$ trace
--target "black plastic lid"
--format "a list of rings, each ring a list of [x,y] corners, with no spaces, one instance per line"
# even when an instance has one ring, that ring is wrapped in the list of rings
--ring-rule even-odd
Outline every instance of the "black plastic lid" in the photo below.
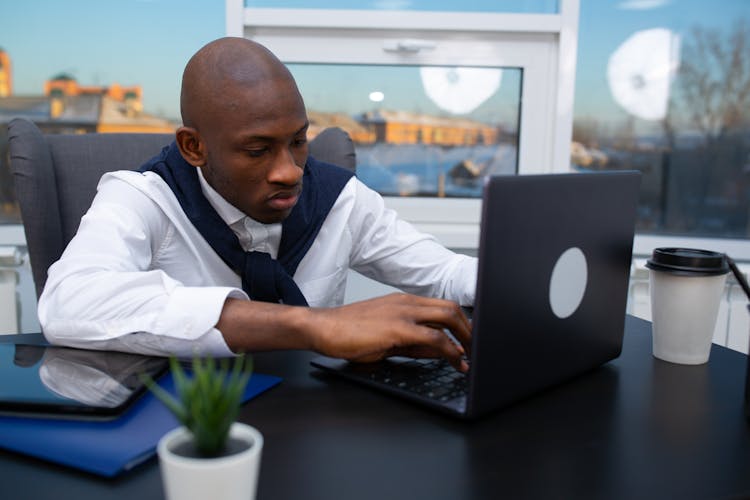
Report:
[[[652,258],[647,261],[646,266],[650,269],[667,272],[674,274],[698,276],[719,275],[727,273],[730,271],[726,255],[722,253],[698,249],[678,248],[658,248],[653,251]]]

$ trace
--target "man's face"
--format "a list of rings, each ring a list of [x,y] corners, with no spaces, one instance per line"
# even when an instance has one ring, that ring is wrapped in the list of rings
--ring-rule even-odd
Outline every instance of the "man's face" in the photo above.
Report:
[[[308,122],[304,104],[293,82],[283,81],[270,81],[248,89],[228,89],[222,97],[232,105],[219,107],[202,118],[199,133],[204,144],[206,163],[202,168],[204,176],[210,185],[230,203],[252,218],[263,223],[274,223],[283,221],[291,212],[301,192],[303,171],[308,155],[308,149],[306,137]]]

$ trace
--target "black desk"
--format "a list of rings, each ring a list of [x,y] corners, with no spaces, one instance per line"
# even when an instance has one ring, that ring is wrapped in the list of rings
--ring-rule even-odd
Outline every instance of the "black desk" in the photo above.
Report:
[[[284,376],[282,384],[244,407],[241,420],[257,427],[266,437],[258,491],[258,499],[366,499],[629,498],[750,498],[750,427],[743,414],[746,356],[715,345],[708,366],[679,366],[660,361],[651,356],[650,324],[629,316],[622,356],[596,371],[475,423],[456,421],[339,380],[315,375],[307,362],[313,355],[299,351],[256,355],[256,371]],[[163,497],[156,458],[115,480],[107,480],[8,452],[0,452],[0,499],[158,499]]]

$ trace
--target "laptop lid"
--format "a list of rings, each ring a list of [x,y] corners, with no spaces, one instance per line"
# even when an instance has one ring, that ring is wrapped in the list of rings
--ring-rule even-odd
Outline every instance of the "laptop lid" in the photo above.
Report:
[[[472,354],[467,409],[468,415],[480,415],[567,380],[619,356],[622,345],[640,175],[637,171],[490,177],[485,184],[480,238],[478,279],[473,318]]]
[[[314,366],[449,414],[467,418],[480,416],[561,383],[617,357],[622,346],[640,174],[629,171],[621,172],[533,175],[488,177],[484,186],[479,248],[478,279],[472,319],[472,345],[466,397],[442,402],[394,387],[391,374],[398,368],[399,377],[410,376],[401,367],[410,360],[395,358],[372,364],[359,364],[323,357],[312,360]],[[422,377],[421,369],[413,375]]]
[[[126,353],[87,350],[53,346],[18,343],[0,343],[0,414],[31,417],[90,419],[115,419],[145,392],[145,386],[138,375],[145,372],[155,378],[168,370],[167,358],[152,357]]]

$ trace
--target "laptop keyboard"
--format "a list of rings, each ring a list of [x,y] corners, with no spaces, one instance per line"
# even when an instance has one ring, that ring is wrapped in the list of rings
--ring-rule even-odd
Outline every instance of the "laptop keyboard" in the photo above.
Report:
[[[366,375],[370,380],[388,385],[400,390],[410,392],[435,401],[444,402],[467,396],[467,376],[453,368],[446,360],[399,358],[391,358],[381,368]]]

